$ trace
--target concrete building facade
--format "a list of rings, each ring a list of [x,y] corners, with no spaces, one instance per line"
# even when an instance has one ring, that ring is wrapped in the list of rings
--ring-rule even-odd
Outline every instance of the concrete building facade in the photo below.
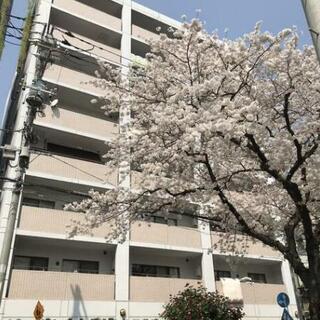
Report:
[[[275,320],[280,318],[282,310],[276,303],[276,295],[281,292],[287,292],[291,300],[292,311],[296,311],[295,298],[289,265],[278,253],[258,243],[248,242],[246,253],[240,258],[229,252],[222,252],[217,246],[221,239],[220,235],[210,229],[210,225],[187,217],[179,218],[173,215],[169,220],[156,215],[151,222],[138,221],[132,225],[125,243],[106,242],[107,224],[93,230],[91,234],[69,238],[66,231],[73,220],[82,219],[79,213],[63,211],[64,204],[82,199],[84,193],[93,188],[101,191],[121,184],[133,188],[139,184],[138,173],[132,172],[123,179],[118,178],[122,173],[108,168],[102,157],[105,153],[105,140],[111,139],[119,134],[123,122],[130,121],[128,109],[111,118],[106,118],[99,106],[91,104],[92,99],[103,94],[103,90],[94,86],[97,57],[119,67],[126,74],[129,64],[144,56],[148,49],[147,39],[159,37],[156,28],[160,25],[163,31],[170,26],[179,28],[180,24],[172,19],[129,0],[39,0],[35,20],[47,42],[38,42],[37,47],[50,48],[55,57],[43,70],[42,78],[49,90],[54,90],[59,101],[58,108],[45,107],[41,117],[36,117],[33,127],[36,138],[32,143],[29,167],[24,177],[24,186],[20,196],[17,217],[1,303],[1,319],[32,318],[33,310],[39,299],[45,308],[44,317],[52,319],[121,319],[120,310],[126,309],[126,319],[138,320],[147,319],[158,319],[164,303],[187,284],[196,285],[202,284],[212,291],[224,292],[220,278],[252,279],[246,282],[239,282],[244,305],[245,319]],[[1,231],[5,230],[10,200],[2,191]],[[29,82],[33,80],[37,55],[32,54],[27,62],[25,73]],[[17,127],[17,120],[8,107],[6,127]],[[19,133],[7,137],[6,143],[19,146]],[[21,90],[17,110],[25,108],[25,92]]]

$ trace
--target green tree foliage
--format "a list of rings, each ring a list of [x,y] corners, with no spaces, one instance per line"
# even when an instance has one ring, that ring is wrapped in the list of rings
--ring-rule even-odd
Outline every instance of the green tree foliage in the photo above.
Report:
[[[5,33],[6,35],[7,25],[12,6],[12,0],[1,0],[0,3],[0,58],[4,47]]]
[[[18,62],[18,70],[22,69],[24,65],[26,59],[29,46],[29,41],[31,33],[31,31],[33,23],[34,13],[37,2],[36,0],[29,0],[28,12],[25,21],[23,29],[23,33],[21,41],[21,45]]]
[[[185,290],[179,293],[175,296],[171,296],[167,305],[165,305],[165,309],[161,317],[166,320],[236,320],[240,320],[245,315],[242,311],[242,307],[238,307],[231,306],[229,299],[216,293],[209,292],[203,287],[196,288],[187,286]]]

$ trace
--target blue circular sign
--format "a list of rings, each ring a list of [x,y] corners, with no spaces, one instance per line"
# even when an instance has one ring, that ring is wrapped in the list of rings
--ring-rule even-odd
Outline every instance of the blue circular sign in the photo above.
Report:
[[[290,300],[288,295],[286,293],[282,292],[277,295],[277,302],[282,308],[286,308],[290,304]]]

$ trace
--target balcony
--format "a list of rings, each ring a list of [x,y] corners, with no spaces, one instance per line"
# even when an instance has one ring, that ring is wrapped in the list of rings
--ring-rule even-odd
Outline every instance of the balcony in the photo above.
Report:
[[[196,248],[201,249],[201,237],[200,233],[197,229],[185,227],[174,226],[170,226],[157,223],[151,223],[142,221],[138,221],[133,224],[131,228],[130,239],[131,241],[138,242],[157,244],[169,246]]]
[[[9,299],[35,299],[58,300],[84,300],[107,301],[114,300],[114,286],[115,280],[114,275],[98,274],[71,273],[63,272],[43,271],[21,270],[12,270],[11,279],[8,296]]]
[[[97,77],[83,73],[83,72],[78,71],[58,65],[52,64],[45,71],[43,76],[43,80],[54,84],[63,85],[76,90],[97,96],[101,96],[105,95],[105,91],[106,89],[95,86],[92,82],[99,81]]]
[[[76,112],[61,108],[59,108],[57,113],[53,113],[51,109],[48,107],[44,110],[45,114],[45,117],[39,117],[34,121],[35,125],[57,129],[62,131],[66,131],[70,133],[84,136],[89,137],[96,139],[103,140],[112,140],[118,133],[118,125],[110,121],[104,120],[86,115]]]
[[[60,30],[53,29],[53,37],[58,40],[62,41],[66,40],[72,45],[76,47],[81,48],[85,51],[89,49],[91,50],[87,52],[88,55],[92,54],[98,56],[98,57],[109,61],[115,64],[121,64],[121,51],[117,48],[110,46],[100,42],[95,41],[89,38],[82,35],[76,34],[78,33],[72,32],[74,37],[64,34]],[[80,38],[85,41],[90,43],[91,45],[86,44],[78,38]]]
[[[174,295],[181,291],[185,289],[186,284],[188,284],[195,287],[201,285],[201,280],[190,279],[172,278],[145,277],[144,277],[132,276],[130,278],[130,300],[136,302],[167,302],[170,295]]]
[[[93,186],[97,186],[103,188],[108,188],[117,185],[118,177],[117,169],[101,164],[63,156],[39,154],[31,153],[29,168],[26,175],[35,176],[39,176],[48,179],[70,181],[68,182]]]
[[[39,232],[67,235],[67,226],[72,224],[72,221],[84,221],[84,217],[80,213],[67,211],[44,208],[40,208],[28,206],[23,206],[21,211],[19,227],[20,230]],[[105,238],[111,230],[108,224],[104,224],[97,228],[91,230],[91,235],[94,237],[98,237]]]
[[[54,7],[58,8],[59,10],[64,11],[81,18],[91,22],[99,25],[105,28],[111,29],[120,32],[122,24],[121,22],[121,18],[95,8],[92,6],[85,3],[87,1],[83,1],[69,0],[68,1],[62,0],[54,0],[53,3]]]
[[[237,235],[235,240],[233,237],[227,238],[224,234],[216,232],[211,232],[211,239],[213,248],[219,252],[228,252],[230,245],[230,241],[232,241],[232,246],[234,246],[231,250],[235,253],[251,255],[262,257],[273,257],[278,258],[282,255],[278,252],[260,242],[253,242],[248,236]]]
[[[159,34],[155,33],[157,31],[153,32],[133,24],[132,25],[132,36],[143,41],[144,42],[152,40],[155,41],[159,40],[160,37]]]
[[[253,283],[241,283],[242,294],[243,296],[243,301],[245,305],[248,304],[275,304],[277,295],[281,292],[286,292],[285,285],[281,284],[275,284]],[[221,282],[217,280],[216,285],[216,290],[221,294],[223,293],[222,288]]]

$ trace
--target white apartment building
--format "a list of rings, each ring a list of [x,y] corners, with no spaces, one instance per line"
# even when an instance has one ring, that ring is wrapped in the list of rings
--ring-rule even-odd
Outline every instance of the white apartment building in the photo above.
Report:
[[[53,62],[47,64],[42,76],[49,90],[56,90],[56,95],[59,100],[58,108],[45,108],[43,117],[36,116],[33,128],[37,138],[32,142],[29,167],[24,178],[24,187],[21,193],[16,224],[1,305],[1,319],[17,319],[32,318],[35,304],[39,299],[45,309],[44,319],[120,319],[143,320],[160,319],[159,315],[170,294],[175,294],[187,284],[196,285],[201,283],[209,289],[224,292],[220,278],[251,278],[249,282],[240,283],[246,319],[280,320],[282,309],[276,304],[276,295],[281,292],[287,292],[291,300],[291,310],[294,315],[296,303],[289,265],[278,253],[258,243],[251,243],[242,258],[230,257],[230,252],[223,253],[216,246],[220,238],[206,223],[201,223],[187,217],[179,219],[173,215],[169,220],[155,215],[152,222],[137,222],[132,225],[128,239],[124,243],[106,242],[105,237],[108,224],[93,230],[91,234],[69,239],[65,229],[75,219],[80,219],[79,213],[63,211],[64,204],[82,199],[82,194],[91,189],[103,190],[117,186],[119,173],[108,169],[102,158],[106,151],[104,141],[119,134],[119,125],[123,119],[117,115],[111,119],[106,118],[99,106],[91,104],[91,100],[104,92],[87,82],[95,80],[94,72],[97,68],[95,55],[126,71],[129,64],[138,56],[143,57],[148,50],[147,39],[158,37],[156,27],[161,26],[163,31],[170,26],[178,28],[180,23],[130,0],[40,0],[35,17],[36,25],[44,35],[57,40],[50,48],[59,47],[58,51],[50,51],[56,57]],[[27,62],[26,76],[35,74],[35,60],[40,57],[33,54]],[[6,127],[14,125],[14,111],[9,106],[6,117]],[[125,182],[135,187],[140,179],[134,171]],[[26,108],[26,104],[21,102],[26,91],[19,91],[20,99],[17,108]],[[6,225],[6,212],[1,212],[0,221],[2,230]],[[126,318],[120,316],[120,309],[126,309]],[[6,144],[11,143],[9,135]]]

